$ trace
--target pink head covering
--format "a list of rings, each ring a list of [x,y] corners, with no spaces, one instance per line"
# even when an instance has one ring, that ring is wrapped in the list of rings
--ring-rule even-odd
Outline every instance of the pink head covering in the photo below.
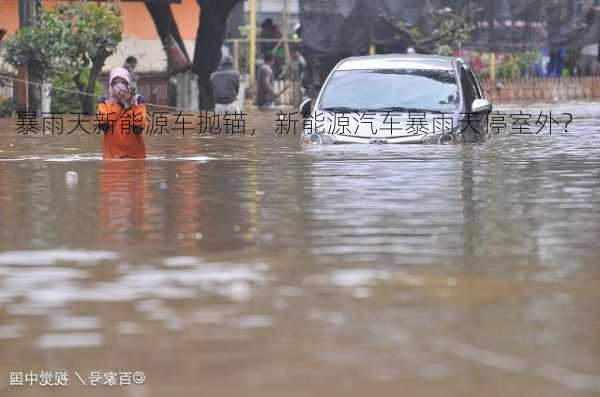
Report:
[[[115,77],[119,77],[122,78],[127,81],[128,84],[131,83],[131,78],[129,73],[126,68],[121,67],[117,67],[117,68],[111,70],[109,78],[109,87],[112,82],[112,81]]]

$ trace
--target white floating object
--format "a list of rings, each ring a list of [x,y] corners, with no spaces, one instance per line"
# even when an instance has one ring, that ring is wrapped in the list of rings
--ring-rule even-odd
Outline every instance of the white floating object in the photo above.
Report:
[[[103,336],[99,333],[49,333],[41,336],[38,340],[37,346],[41,349],[80,348],[87,348],[96,346],[100,346],[103,342]]]
[[[78,173],[74,171],[67,171],[65,175],[65,181],[67,185],[72,186],[77,184],[78,182]]]

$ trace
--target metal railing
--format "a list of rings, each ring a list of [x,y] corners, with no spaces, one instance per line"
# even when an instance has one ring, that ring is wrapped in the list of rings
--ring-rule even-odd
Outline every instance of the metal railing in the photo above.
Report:
[[[302,99],[301,83],[298,77],[293,75],[290,71],[291,53],[301,47],[302,41],[299,39],[286,38],[276,39],[263,39],[257,38],[256,41],[259,53],[264,53],[261,50],[265,44],[270,44],[268,50],[276,55],[276,64],[274,68],[275,75],[274,84],[275,91],[279,93],[276,104],[288,106],[298,106]],[[253,80],[248,78],[250,72],[249,61],[249,39],[227,39],[224,43],[229,49],[229,53],[233,58],[235,67],[244,78],[242,79],[246,82]],[[250,96],[256,91],[249,83],[247,90]],[[262,57],[258,57],[256,62],[259,67],[262,63]]]
[[[7,77],[14,77],[10,75],[0,74],[0,101],[3,101],[14,97],[14,87],[13,80],[6,79],[2,79],[2,77],[6,76]]]

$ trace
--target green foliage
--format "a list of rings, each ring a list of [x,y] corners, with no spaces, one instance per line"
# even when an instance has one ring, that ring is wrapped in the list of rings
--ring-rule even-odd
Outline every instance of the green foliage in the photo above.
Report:
[[[499,59],[496,73],[496,77],[502,79],[511,79],[520,77],[524,75],[529,75],[534,74],[531,69],[539,55],[537,51],[531,51],[521,53],[507,54],[503,59]]]
[[[514,53],[496,54],[494,58],[496,74],[496,79],[513,79],[523,77],[536,76],[535,66],[540,64],[542,55],[541,51],[531,50],[533,51]],[[490,78],[492,57],[492,53],[486,52],[478,52],[474,51],[468,53],[467,58],[473,63],[479,65],[478,76],[485,79]]]
[[[10,98],[6,99],[0,100],[0,118],[6,118],[11,116],[15,110],[16,108],[16,102],[14,98]]]
[[[439,0],[434,2],[427,2],[427,16],[431,19],[432,31],[428,32],[422,27],[407,23],[399,19],[383,15],[379,17],[395,32],[397,40],[402,40],[419,52],[430,53],[446,54],[454,49],[457,49],[471,38],[472,34],[476,27],[475,20],[482,9],[473,2],[467,0],[456,10],[449,7],[441,6],[442,1]]]
[[[15,35],[9,37],[3,41],[0,51],[6,62],[16,67],[28,66],[31,76],[40,80],[45,80],[55,73],[59,70],[64,61],[64,53],[60,48],[65,46],[63,39],[67,34],[65,25],[59,20],[55,16],[52,12],[42,11],[33,25],[19,30]]]
[[[122,24],[118,8],[114,4],[104,5],[97,5],[91,1],[72,4],[65,4],[58,7],[54,12],[69,33],[65,40],[63,51],[66,60],[71,67],[82,68],[89,67],[97,59],[105,59],[115,51],[122,38]]]
[[[475,28],[473,21],[473,15],[466,13],[458,13],[449,7],[445,7],[436,11],[432,15],[433,24],[435,28],[432,33],[432,37],[437,37],[435,44],[435,52],[441,54],[447,52],[446,48],[455,49],[459,45],[466,42],[470,39]]]
[[[91,2],[63,3],[54,9],[41,9],[32,26],[21,29],[15,34],[5,40],[0,47],[0,53],[8,63],[16,67],[27,66],[30,72],[30,81],[53,81],[60,87],[78,90],[82,92],[94,93],[97,77],[107,57],[114,53],[122,38],[122,24],[119,8],[112,3],[101,5]],[[63,94],[55,94],[61,103],[57,106],[71,108],[70,101],[65,98]],[[78,95],[72,94],[76,101],[80,99]],[[75,83],[73,84],[66,82],[69,78]]]
[[[497,66],[496,77],[500,79],[505,79],[516,78],[520,76],[521,72],[519,64],[518,57],[511,55],[507,55],[505,59]]]
[[[51,80],[52,86],[52,90],[51,95],[52,99],[51,104],[51,111],[57,113],[74,113],[80,111],[81,105],[78,95],[75,93],[78,89],[74,81],[75,72],[71,71],[69,71],[57,75]],[[96,81],[94,89],[94,94],[98,97],[102,96],[104,92],[102,84]],[[86,86],[89,78],[89,70],[85,70],[81,76],[81,80]],[[70,92],[64,91],[62,90],[69,90]]]

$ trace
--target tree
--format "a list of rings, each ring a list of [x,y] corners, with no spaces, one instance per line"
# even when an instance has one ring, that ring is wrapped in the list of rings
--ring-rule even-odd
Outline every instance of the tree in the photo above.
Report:
[[[418,53],[443,53],[454,47],[458,44],[467,42],[475,28],[475,19],[482,10],[481,7],[476,6],[467,0],[455,5],[457,9],[453,9],[449,6],[443,7],[443,4],[433,5],[430,1],[426,1],[425,11],[429,16],[433,26],[432,32],[427,32],[419,27],[403,22],[402,20],[385,15],[381,15],[380,19],[390,27],[395,32],[397,39],[405,42],[407,47],[413,47]]]
[[[210,74],[217,69],[221,56],[221,48],[224,38],[227,19],[234,8],[242,0],[196,0],[201,9],[199,17],[199,26],[197,30],[192,71],[198,75],[199,99],[199,105],[201,109],[209,110],[214,107],[210,85]],[[186,69],[189,59],[178,30],[176,22],[168,4],[176,0],[146,0],[145,3],[151,15],[162,42],[166,54],[170,72],[176,73]]]
[[[210,74],[217,69],[221,56],[221,48],[224,38],[227,18],[231,12],[240,0],[196,0],[201,8],[201,13],[199,26],[196,38],[193,71],[198,75],[199,97],[199,102],[200,108],[208,110],[214,107],[210,85]]]
[[[0,48],[4,57],[8,63],[16,67],[27,66],[29,70],[29,80],[33,82],[46,82],[56,76],[67,74],[72,75],[79,94],[82,112],[88,114],[94,113],[95,102],[94,93],[97,79],[107,58],[114,52],[121,39],[122,26],[119,9],[112,4],[100,5],[89,2],[59,5],[55,10],[42,9],[31,26],[20,29],[17,33],[5,40]]]
[[[5,39],[0,47],[1,53],[7,63],[15,67],[28,67],[28,81],[39,82],[43,82],[48,80],[56,70],[56,65],[60,64],[60,56],[57,52],[60,42],[56,39],[63,36],[63,27],[55,17],[51,14],[43,11],[36,19],[34,24],[20,29],[16,34]],[[41,90],[39,86],[34,90],[30,90],[34,97],[32,102],[38,110],[41,102]]]
[[[107,58],[115,51],[122,38],[122,25],[119,8],[113,5],[97,5],[91,2],[83,2],[78,4],[59,6],[56,11],[60,20],[66,25],[67,36],[64,41],[63,53],[69,70],[73,72],[73,79],[80,93],[80,100],[83,112],[87,114],[94,113],[95,103],[94,92],[97,79]],[[83,79],[83,74],[87,74],[87,81]]]

